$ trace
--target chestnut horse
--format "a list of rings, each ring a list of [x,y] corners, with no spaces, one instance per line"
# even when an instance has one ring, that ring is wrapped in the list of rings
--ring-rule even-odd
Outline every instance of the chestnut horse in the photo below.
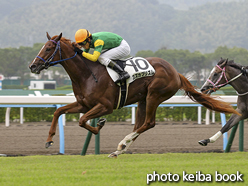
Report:
[[[221,130],[211,137],[207,139],[201,140],[198,143],[203,146],[207,146],[208,143],[214,143],[221,135],[230,130],[233,126],[237,125],[240,121],[245,119],[248,118],[248,87],[247,68],[238,64],[234,63],[234,60],[228,61],[228,59],[222,59],[221,57],[221,59],[218,63],[212,70],[209,76],[209,77],[203,85],[201,89],[202,93],[210,94],[215,91],[229,84],[235,89],[238,95],[237,105],[237,109],[236,110],[242,115],[232,114],[230,118],[227,122],[221,129]]]
[[[35,58],[29,66],[31,72],[39,74],[42,70],[54,65],[60,63],[66,71],[70,77],[74,94],[76,98],[76,102],[67,105],[59,108],[55,111],[51,126],[47,140],[46,147],[50,147],[53,143],[52,139],[55,134],[58,119],[61,114],[72,113],[85,113],[79,120],[79,126],[84,128],[97,135],[99,131],[103,126],[105,121],[99,121],[97,128],[86,124],[88,120],[110,114],[116,109],[119,97],[119,86],[114,83],[107,72],[106,67],[97,62],[90,61],[74,52],[74,48],[77,44],[66,38],[62,37],[62,33],[51,38],[47,32],[48,40]],[[109,157],[116,157],[120,154],[124,153],[137,137],[142,133],[155,126],[155,120],[156,110],[160,103],[172,97],[179,89],[183,89],[187,95],[193,100],[212,110],[219,112],[234,113],[238,113],[230,105],[224,102],[214,99],[207,95],[197,92],[194,87],[184,76],[177,72],[175,68],[163,59],[152,57],[147,59],[149,63],[155,68],[155,75],[142,78],[136,80],[129,85],[128,93],[125,105],[138,103],[136,114],[136,121],[134,127],[133,132],[126,136],[119,144],[116,151],[110,154]]]

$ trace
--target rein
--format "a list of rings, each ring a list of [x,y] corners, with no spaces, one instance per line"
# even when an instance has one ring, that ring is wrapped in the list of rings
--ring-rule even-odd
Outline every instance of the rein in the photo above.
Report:
[[[218,80],[217,79],[216,83],[214,83],[209,79],[206,80],[213,85],[213,89],[214,91],[219,89],[224,86],[237,79],[241,76],[242,76],[244,72],[240,71],[242,72],[230,80],[228,80],[225,73],[225,69],[226,67],[223,68],[223,69],[218,65],[215,66],[217,67],[222,71],[220,76]],[[223,77],[223,75],[226,81],[225,83],[218,85],[218,84],[222,78]],[[248,92],[241,94],[239,94],[236,90],[236,93],[240,96],[242,96],[248,94]],[[243,66],[242,69],[243,71]]]

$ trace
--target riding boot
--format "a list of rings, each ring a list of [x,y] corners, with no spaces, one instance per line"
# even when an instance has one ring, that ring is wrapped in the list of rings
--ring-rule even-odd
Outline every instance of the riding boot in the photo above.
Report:
[[[108,64],[108,67],[112,68],[114,71],[118,73],[120,77],[114,82],[117,83],[118,83],[123,81],[129,78],[130,76],[127,72],[122,69],[118,64],[113,61],[109,61],[111,62]]]

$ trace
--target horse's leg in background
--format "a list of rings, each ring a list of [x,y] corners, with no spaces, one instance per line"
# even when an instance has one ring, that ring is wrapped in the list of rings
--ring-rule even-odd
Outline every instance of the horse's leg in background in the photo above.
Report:
[[[136,114],[135,126],[134,127],[133,132],[135,131],[142,126],[145,120],[146,112],[146,102],[145,100],[143,101],[139,101],[138,104]]]
[[[141,127],[145,120],[146,110],[146,101],[142,101],[138,102],[138,108],[137,106],[136,116],[135,125],[133,131],[133,132],[128,135],[118,144],[117,151],[114,152],[109,155],[109,157],[117,157],[118,155],[123,153],[127,151],[127,150],[130,146],[137,138],[140,135],[135,132],[138,128],[140,128]]]
[[[230,118],[227,122],[221,129],[220,131],[219,131],[214,135],[208,139],[206,139],[198,141],[199,144],[203,146],[207,146],[208,143],[213,143],[221,136],[226,132],[227,132],[235,125],[239,123],[239,121],[245,119],[245,116],[244,118],[243,113],[241,116],[234,114],[232,114]],[[239,109],[238,111],[240,112]]]
[[[176,78],[172,79],[174,78],[169,79],[169,78],[163,75],[161,76],[157,75],[160,77],[156,79],[149,85],[146,100],[146,115],[145,120],[141,127],[137,128],[136,133],[140,134],[146,131],[155,126],[155,123],[156,111],[160,103],[172,97],[178,90],[180,85],[179,80],[178,82]]]
[[[85,112],[85,111],[82,105],[78,104],[78,102],[74,102],[74,103],[69,104],[65,106],[59,108],[54,112],[54,116],[52,122],[49,132],[48,138],[47,139],[46,148],[51,147],[53,143],[52,139],[56,132],[56,129],[58,121],[59,116],[63,114],[72,113],[81,113]]]
[[[79,122],[79,126],[84,128],[93,133],[94,134],[98,134],[99,131],[103,126],[105,122],[105,120],[97,125],[99,126],[97,127],[93,127],[85,123],[88,121],[88,120],[100,117],[104,115],[105,115],[109,114],[113,112],[113,107],[112,109],[111,105],[104,105],[100,103],[99,103],[92,108],[92,109],[87,112],[80,118]]]

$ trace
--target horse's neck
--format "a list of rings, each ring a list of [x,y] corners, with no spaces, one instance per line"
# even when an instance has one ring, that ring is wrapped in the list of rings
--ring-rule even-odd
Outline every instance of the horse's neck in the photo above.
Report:
[[[93,70],[92,67],[93,69],[91,62],[85,59],[85,61],[78,55],[77,54],[74,58],[67,60],[61,63],[67,73],[70,77],[71,80],[75,83],[83,83],[90,77],[91,73],[89,69],[89,68]],[[63,52],[63,54],[62,56],[64,59],[72,57],[76,53],[68,52]],[[64,50],[62,49],[62,51],[66,51]]]
[[[87,68],[93,69],[90,67],[92,66],[88,64],[80,58],[78,57],[80,56],[76,56],[75,59],[69,60],[65,62],[62,65],[70,77],[73,82],[74,80],[74,82],[78,80],[82,82],[86,81],[91,75],[90,70]]]
[[[235,70],[233,69],[229,69],[228,74],[229,77],[228,78],[229,81],[233,79],[234,78],[238,78],[229,83],[237,92],[241,94],[241,93],[245,93],[248,92],[248,77],[243,75],[242,75],[239,77],[236,77],[241,73],[242,72],[236,69]],[[233,68],[232,66],[231,68]]]

